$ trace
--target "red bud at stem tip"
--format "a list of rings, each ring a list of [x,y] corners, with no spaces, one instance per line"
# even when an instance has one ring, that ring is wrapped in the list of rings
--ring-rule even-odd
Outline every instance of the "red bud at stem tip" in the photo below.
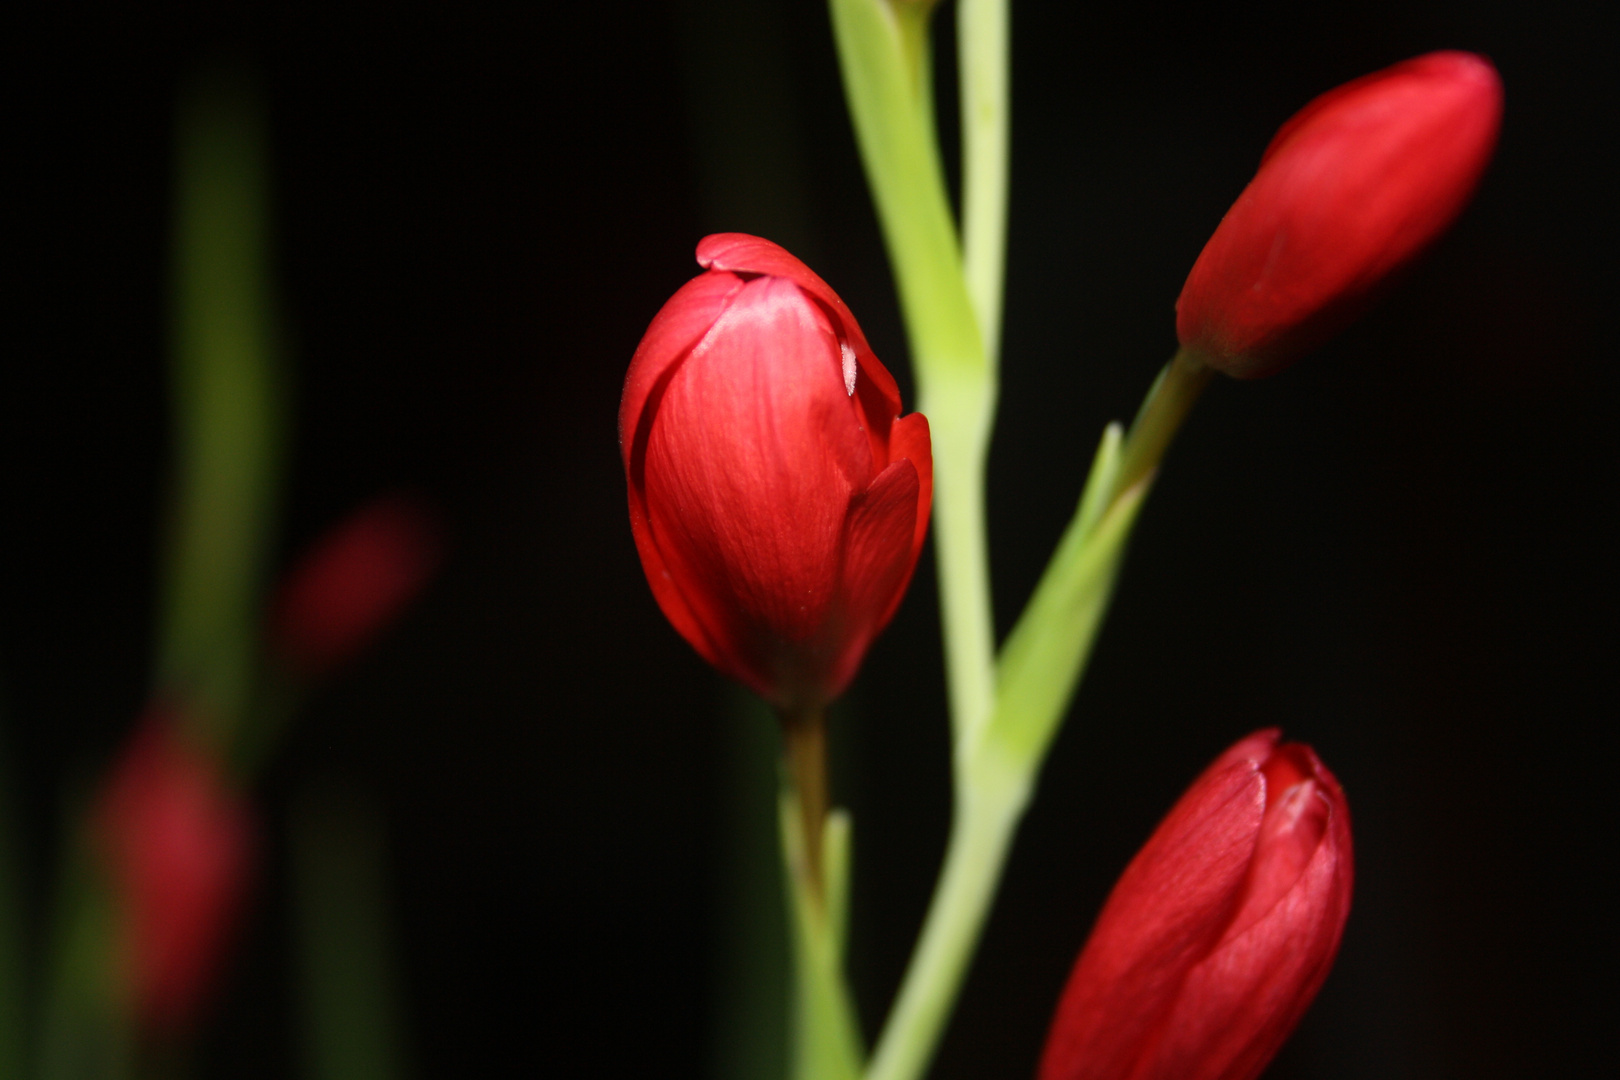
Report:
[[[1325,979],[1339,945],[1352,894],[1352,855],[1348,809],[1340,785],[1308,746],[1282,743],[1274,729],[1255,733],[1229,749],[1192,784],[1123,873],[1096,922],[1060,1001],[1041,1064],[1039,1080],[1250,1080],[1260,1074],[1297,1023]]]
[[[741,234],[720,234],[702,240],[696,258],[708,271],[684,285],[658,312],[630,363],[618,423],[633,534],[653,594],[676,630],[709,662],[789,713],[817,709],[845,689],[874,637],[891,618],[910,580],[926,533],[933,485],[928,425],[919,413],[902,418],[899,391],[840,297],[806,266],[769,241]]]
[[[1177,333],[1182,345],[1206,363],[1235,377],[1250,378],[1273,374],[1331,337],[1360,314],[1392,275],[1413,260],[1448,228],[1470,199],[1495,147],[1504,102],[1501,81],[1488,59],[1465,52],[1435,52],[1358,79],[1318,97],[1282,127],[1264,153],[1258,173],[1225,216],[1192,269],[1177,303]]]
[[[229,789],[215,760],[201,748],[187,743],[175,715],[163,707],[153,707],[144,718],[116,764],[95,810],[96,834],[118,902],[132,1001],[138,1022],[148,1030],[176,1034],[190,1025],[207,993],[244,891],[252,860],[252,827],[247,805]]]
[[[424,586],[440,562],[440,545],[434,516],[419,503],[395,495],[373,500],[316,541],[287,575],[272,606],[270,644],[273,655],[299,676],[320,675],[352,658],[384,628]]]

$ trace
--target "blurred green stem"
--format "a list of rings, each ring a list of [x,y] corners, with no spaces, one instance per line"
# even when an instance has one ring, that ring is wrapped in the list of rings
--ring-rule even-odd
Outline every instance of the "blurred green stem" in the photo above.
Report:
[[[134,1074],[134,1036],[122,973],[127,959],[121,954],[113,896],[98,869],[90,835],[77,813],[71,811],[63,818],[73,823],[66,838],[49,939],[49,967],[40,1019],[42,1026],[37,1051],[39,1080],[126,1080]]]
[[[292,906],[296,925],[299,984],[308,1077],[312,1080],[397,1080],[404,1075],[391,943],[381,813],[375,802],[351,787],[329,783],[305,790],[297,799],[290,818]]]
[[[228,76],[201,79],[180,108],[174,229],[173,327],[174,472],[172,512],[158,662],[158,687],[193,706],[187,714],[196,734],[222,750],[228,745],[245,707],[256,656],[261,580],[277,472],[280,394],[274,353],[268,258],[266,150],[262,110],[253,95]]]

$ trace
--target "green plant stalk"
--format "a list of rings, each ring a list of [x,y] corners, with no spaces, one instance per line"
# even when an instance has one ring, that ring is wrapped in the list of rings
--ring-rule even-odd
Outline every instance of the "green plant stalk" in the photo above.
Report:
[[[996,708],[979,741],[957,746],[957,807],[944,866],[899,995],[875,1049],[866,1080],[918,1080],[934,1054],[993,900],[1008,850],[1047,751],[1081,679],[1111,599],[1128,540],[1164,452],[1209,377],[1208,370],[1178,354],[1152,386],[1128,436],[1112,423],[1105,431],[1076,512],[1042,578],[1001,653]]]
[[[67,818],[77,823],[67,836],[49,931],[49,969],[38,1019],[41,1026],[36,1046],[37,1064],[35,1075],[42,1080],[128,1080],[135,1072],[135,1040],[123,971],[129,959],[120,951],[116,908],[110,888],[97,867],[88,830],[76,813]]]
[[[263,119],[251,93],[224,78],[202,81],[180,108],[174,243],[173,299],[174,489],[157,671],[159,691],[180,695],[195,707],[186,713],[196,735],[222,750],[229,744],[246,704],[256,651],[256,624],[279,449],[279,400],[267,263],[268,231]]]
[[[847,931],[851,821],[842,809],[829,812],[823,821],[819,883],[812,878],[810,857],[805,848],[805,822],[802,805],[791,783],[785,783],[779,802],[779,827],[786,874],[794,960],[794,1038],[792,1076],[797,1080],[858,1080],[864,1055],[854,1008],[843,973]]]
[[[988,719],[994,700],[994,641],[985,529],[984,471],[997,391],[995,367],[986,350],[966,281],[934,128],[928,25],[933,3],[893,3],[888,0],[831,0],[830,9],[849,109],[895,277],[918,387],[918,408],[929,418],[934,458],[934,527],[953,729],[959,740],[979,730]]]
[[[866,1080],[914,1080],[926,1071],[953,1007],[998,886],[1013,835],[1028,801],[1032,775],[1012,768],[999,755],[981,754],[965,769],[968,783],[958,785],[954,818],[944,866],[906,976],[866,1072]]]
[[[994,413],[1005,256],[1009,112],[1007,0],[961,0],[958,23],[964,156],[963,245],[957,248],[933,125],[927,28],[933,4],[885,0],[830,0],[848,105],[900,293],[919,389],[919,407],[929,418],[934,443],[935,529],[953,725],[956,806],[946,860],[906,976],[866,1073],[868,1080],[917,1080],[931,1061],[993,901],[1003,865],[1040,765],[1085,669],[1113,591],[1124,550],[1160,458],[1210,375],[1197,361],[1179,352],[1152,387],[1128,435],[1109,425],[1075,516],[996,664],[985,532],[984,470]]]
[[[999,352],[1006,254],[1010,130],[1009,0],[959,0],[957,18],[962,156],[962,226],[964,275],[979,327],[985,355],[994,368]]]

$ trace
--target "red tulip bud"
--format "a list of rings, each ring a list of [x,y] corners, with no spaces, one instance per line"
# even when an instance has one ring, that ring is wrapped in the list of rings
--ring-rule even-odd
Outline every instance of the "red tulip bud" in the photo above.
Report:
[[[116,765],[96,810],[96,826],[122,915],[133,1006],[144,1027],[172,1033],[188,1026],[205,996],[245,888],[251,862],[252,833],[248,808],[227,786],[214,760],[199,748],[188,744],[169,713],[154,709],[142,723]]]
[[[1177,303],[1177,330],[1181,345],[1206,363],[1238,378],[1273,374],[1339,331],[1360,313],[1390,276],[1414,259],[1447,229],[1469,200],[1495,147],[1504,97],[1498,73],[1485,58],[1462,52],[1435,52],[1353,81],[1315,99],[1283,126],[1265,151],[1258,173],[1225,216],[1192,269]]]
[[[783,709],[815,708],[840,694],[852,678],[869,644],[893,614],[908,584],[924,539],[931,502],[931,455],[927,421],[918,413],[903,418],[896,382],[872,352],[852,314],[830,287],[789,253],[767,241],[739,233],[704,238],[696,256],[707,271],[684,286],[658,312],[631,361],[618,419],[633,533],[648,581],[666,617],[706,660]]]
[[[300,558],[287,576],[272,607],[270,638],[271,652],[295,672],[305,676],[321,674],[352,658],[417,595],[439,564],[440,548],[433,518],[421,505],[398,496],[373,500],[322,537]]]
[[[1278,1050],[1322,984],[1337,951],[1351,898],[1352,864],[1349,816],[1341,786],[1307,745],[1280,742],[1275,729],[1247,737],[1223,754],[1184,794],[1119,879],[1077,961],[1057,1010],[1040,1069],[1040,1080],[1246,1080],[1257,1076]]]

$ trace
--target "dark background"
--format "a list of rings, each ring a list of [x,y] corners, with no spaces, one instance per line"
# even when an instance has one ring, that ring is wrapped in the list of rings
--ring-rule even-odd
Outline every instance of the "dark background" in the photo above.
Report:
[[[110,755],[146,695],[166,458],[166,275],[173,103],[198,64],[220,54],[258,74],[271,117],[278,279],[292,337],[297,423],[284,498],[286,554],[376,491],[408,486],[438,502],[454,541],[445,571],[405,621],[313,705],[261,787],[270,857],[203,1049],[206,1076],[297,1075],[277,815],[310,775],[341,775],[384,799],[409,1049],[417,1075],[699,1076],[710,1058],[720,954],[737,921],[724,902],[735,699],[665,624],[648,594],[628,531],[613,423],[625,365],[650,317],[695,268],[690,252],[705,231],[752,230],[786,243],[840,291],[912,399],[894,296],[845,116],[822,4],[697,0],[688,5],[562,4],[510,17],[446,8],[193,6],[186,15],[38,20],[9,35],[8,341],[0,402],[0,687],[41,914],[61,783]],[[1313,744],[1346,785],[1355,816],[1358,889],[1339,964],[1272,1078],[1609,1076],[1616,1065],[1611,862],[1614,445],[1612,75],[1604,33],[1575,6],[1328,4],[1242,8],[1016,3],[1014,161],[1004,383],[990,485],[998,620],[1009,626],[1068,516],[1102,423],[1128,414],[1174,344],[1171,306],[1186,271],[1278,123],[1336,83],[1436,47],[1489,53],[1508,86],[1500,153],[1472,209],[1396,295],[1316,356],[1264,383],[1217,383],[1191,419],[1143,517],[1113,613],[1022,836],[935,1076],[1029,1077],[1063,976],[1114,876],[1202,764],[1240,735],[1273,723]],[[899,978],[942,848],[949,796],[934,587],[925,568],[838,719],[839,791],[856,815],[855,975],[869,1035]],[[951,34],[941,34],[942,113],[951,121]]]

